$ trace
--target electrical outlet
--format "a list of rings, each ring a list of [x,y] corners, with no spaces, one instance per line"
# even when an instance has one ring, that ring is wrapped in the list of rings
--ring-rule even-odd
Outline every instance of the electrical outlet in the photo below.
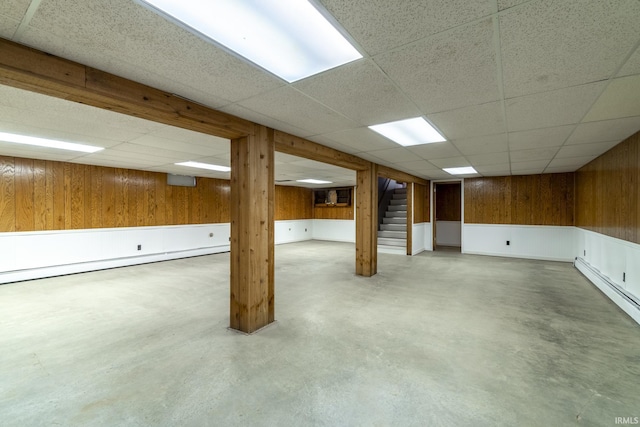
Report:
[[[586,256],[586,250],[583,251],[583,256]]]
[[[623,282],[626,282],[626,272],[623,272]]]
[[[214,233],[209,233],[209,237],[212,238],[214,235]]]
[[[137,250],[140,251],[142,246],[140,244],[138,245],[137,246]]]
[[[507,247],[508,246],[510,245],[510,241],[508,239],[506,242]]]
[[[305,232],[307,232],[307,228],[305,228]]]

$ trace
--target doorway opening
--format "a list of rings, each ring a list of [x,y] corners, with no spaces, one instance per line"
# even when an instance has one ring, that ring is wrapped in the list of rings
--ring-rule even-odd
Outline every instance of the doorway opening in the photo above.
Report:
[[[461,252],[462,221],[461,192],[461,182],[440,182],[434,183],[433,190],[434,213],[433,234],[433,249],[438,251]]]

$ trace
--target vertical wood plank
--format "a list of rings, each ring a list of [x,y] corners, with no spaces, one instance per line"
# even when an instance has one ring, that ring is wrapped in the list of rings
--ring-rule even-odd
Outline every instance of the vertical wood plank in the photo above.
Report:
[[[111,228],[115,227],[115,221],[116,217],[115,208],[115,168],[101,168],[102,176],[102,196],[101,200],[102,208],[102,226],[105,228]]]
[[[0,156],[0,232],[11,232],[16,231],[16,207],[15,170],[15,159],[11,157]]]
[[[45,161],[45,217],[43,230],[56,230],[54,211],[55,199],[54,172],[55,162],[49,161]]]
[[[273,130],[256,124],[251,135],[231,141],[231,234],[230,327],[244,332],[251,333],[274,321],[274,204],[275,190],[273,170],[274,166],[274,137]]]
[[[65,163],[56,162],[52,162],[53,176],[52,193],[53,191],[53,217],[54,223],[53,230],[64,230],[65,228],[66,213],[65,172]]]
[[[46,201],[47,197],[46,192],[46,162],[43,160],[33,160],[33,197],[34,231],[40,231],[47,230],[47,208]]]
[[[84,172],[85,166],[80,164],[71,164],[71,229],[81,229],[85,228],[84,213],[85,213],[84,209],[85,205],[84,200],[85,176]]]
[[[16,231],[33,231],[35,227],[34,212],[34,176],[33,169],[34,167],[32,159],[15,158],[15,188],[16,210]]]

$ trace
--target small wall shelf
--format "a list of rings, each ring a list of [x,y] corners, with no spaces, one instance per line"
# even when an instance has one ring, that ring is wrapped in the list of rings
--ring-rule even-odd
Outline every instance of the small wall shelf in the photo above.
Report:
[[[352,200],[352,188],[348,187],[346,188],[331,188],[314,190],[314,207],[340,207],[351,206]],[[335,191],[335,197],[332,198],[336,203],[331,203],[332,195],[331,191]]]

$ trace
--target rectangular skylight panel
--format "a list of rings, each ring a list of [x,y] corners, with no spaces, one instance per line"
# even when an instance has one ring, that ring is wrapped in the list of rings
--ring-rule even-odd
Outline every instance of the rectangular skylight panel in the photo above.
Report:
[[[176,165],[203,169],[216,171],[223,172],[228,172],[232,169],[230,167],[211,164],[191,161],[184,162],[176,163]]]
[[[23,135],[0,132],[0,141],[28,145],[73,151],[92,153],[105,149],[103,147],[99,147],[61,141]]]
[[[363,57],[338,30],[307,0],[217,0],[213,1],[201,0],[138,0],[156,11],[177,21],[188,28],[226,47],[252,62],[278,76],[290,83]]]
[[[444,168],[443,170],[448,173],[452,175],[462,175],[477,174],[478,172],[472,167],[457,167],[455,168]]]
[[[419,117],[376,125],[369,126],[370,129],[403,146],[409,146],[447,141],[446,139],[422,117]]]
[[[301,180],[297,180],[296,182],[306,183],[315,184],[329,184],[333,182],[329,181],[313,179],[305,179]]]

